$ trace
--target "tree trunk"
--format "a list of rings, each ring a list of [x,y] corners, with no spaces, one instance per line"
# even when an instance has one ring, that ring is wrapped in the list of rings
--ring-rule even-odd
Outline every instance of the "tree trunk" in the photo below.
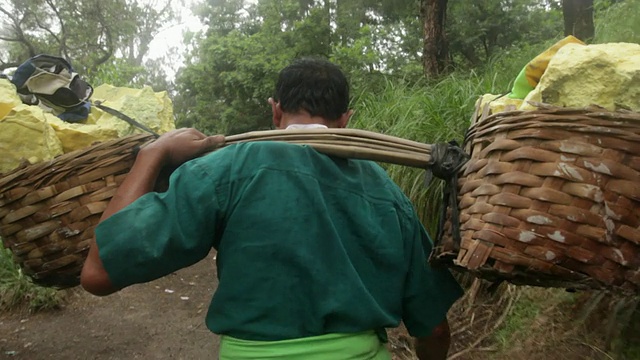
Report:
[[[423,64],[425,76],[432,77],[443,74],[447,69],[449,65],[449,61],[448,46],[444,29],[446,16],[447,0],[421,0],[420,5],[420,10],[423,21],[424,38],[423,49]]]
[[[595,30],[594,31],[593,12],[593,0],[563,0],[562,3],[564,22],[564,32],[565,36],[572,35],[581,40],[586,41],[593,38]]]

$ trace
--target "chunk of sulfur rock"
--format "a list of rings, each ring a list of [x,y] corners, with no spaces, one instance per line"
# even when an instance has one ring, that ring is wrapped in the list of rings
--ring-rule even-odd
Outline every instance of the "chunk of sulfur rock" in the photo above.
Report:
[[[23,103],[22,102],[16,91],[15,86],[9,80],[5,79],[0,79],[0,119],[4,118],[13,108]]]
[[[563,46],[551,60],[537,87],[528,95],[520,109],[527,110],[535,108],[527,101],[546,103],[566,107],[585,107],[591,105],[596,105],[612,110],[622,108],[640,112],[640,45],[629,43],[608,43],[606,44],[589,45],[569,44]]]
[[[486,110],[485,108],[488,107],[487,115],[493,114],[501,112],[517,110],[522,105],[523,99],[514,99],[504,95],[488,94],[484,94],[476,103],[480,110],[478,116],[482,115]],[[471,119],[474,121],[479,119]]]
[[[66,153],[88,147],[96,143],[110,140],[118,138],[118,132],[115,128],[98,124],[92,124],[70,123],[64,121],[56,117],[48,118],[49,123],[55,131],[57,136],[61,141],[64,153]]]
[[[159,134],[175,129],[172,103],[166,91],[158,92],[154,92],[151,87],[146,86],[142,89],[138,89],[119,87],[104,84],[95,88],[92,97],[92,101],[99,101],[105,106],[115,109],[150,128],[152,130]],[[120,137],[143,131],[130,125],[125,121],[115,116],[109,114],[98,109],[99,111],[92,111],[87,122],[115,129]]]
[[[39,107],[20,104],[16,106],[4,117],[0,121],[0,163],[0,173],[6,173],[27,161],[31,164],[53,159],[54,157],[63,154],[62,144],[49,122],[57,118]]]

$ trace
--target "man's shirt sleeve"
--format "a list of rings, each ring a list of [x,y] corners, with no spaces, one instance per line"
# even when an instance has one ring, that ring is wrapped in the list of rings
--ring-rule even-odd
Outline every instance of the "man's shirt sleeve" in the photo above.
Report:
[[[435,327],[445,320],[447,312],[456,300],[462,296],[463,292],[459,285],[447,268],[441,267],[436,268],[429,265],[427,260],[432,247],[432,242],[419,220],[415,216],[407,234],[410,235],[408,253],[409,268],[406,280],[403,301],[403,321],[410,334],[415,337],[421,337],[430,335]]]
[[[221,211],[219,195],[216,191],[216,180],[200,163],[200,159],[184,164],[172,174],[169,189],[163,193],[147,193],[131,204],[99,224],[95,231],[100,257],[112,283],[119,287],[150,281],[161,277],[179,269],[193,264],[204,258],[212,248]]]

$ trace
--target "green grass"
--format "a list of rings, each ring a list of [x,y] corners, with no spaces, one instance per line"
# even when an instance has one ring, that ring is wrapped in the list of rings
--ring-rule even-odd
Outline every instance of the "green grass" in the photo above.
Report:
[[[509,316],[505,319],[504,323],[494,334],[494,338],[495,340],[503,350],[509,347],[513,338],[526,332],[528,328],[532,325],[535,319],[541,313],[541,304],[535,301],[531,298],[527,296],[522,296],[514,305]]]
[[[618,338],[613,340],[613,348],[619,352],[619,358],[622,360],[633,360],[640,359],[640,306],[636,303],[636,307],[629,319],[619,319],[622,321],[628,321],[628,323],[621,331]]]
[[[425,143],[432,144],[454,140],[461,144],[475,109],[476,102],[481,95],[489,93],[496,94],[509,93],[513,80],[528,61],[557,41],[552,39],[545,43],[534,45],[523,45],[504,52],[479,72],[454,72],[436,81],[410,79],[393,77],[376,77],[373,82],[359,81],[354,92],[353,107],[355,111],[350,127],[360,128]],[[440,213],[443,183],[435,180],[429,187],[424,187],[424,171],[402,166],[384,165],[391,177],[403,190],[415,205],[429,231],[434,234]]]
[[[640,359],[640,344],[631,342],[629,342],[624,344],[624,348],[622,352],[621,356],[623,360],[628,359],[626,360]]]
[[[61,293],[56,290],[39,286],[33,283],[28,276],[24,275],[20,269],[13,260],[11,252],[7,249],[0,247],[0,311],[4,311],[27,308],[30,311],[44,310],[57,308],[61,305],[63,298]]]
[[[492,336],[493,340],[498,346],[500,351],[507,351],[515,345],[528,341],[532,344],[554,343],[552,341],[561,341],[561,336],[556,334],[558,338],[547,339],[553,332],[548,331],[559,323],[569,324],[572,320],[569,314],[576,299],[576,294],[567,292],[562,289],[531,287],[519,287],[520,296],[514,303],[510,312],[501,325]]]
[[[476,100],[484,93],[498,91],[491,77],[484,77],[474,73],[467,75],[453,73],[437,82],[419,81],[408,81],[391,78],[374,83],[375,88],[360,88],[356,90],[353,106],[355,111],[351,126],[430,144],[455,140],[461,143],[473,112]],[[440,211],[442,185],[441,181],[434,181],[428,188],[424,186],[424,170],[400,166],[384,165],[392,179],[401,187],[416,206],[429,230],[434,232]]]
[[[640,8],[640,0],[624,0],[596,13],[595,20],[595,25],[596,29],[593,43],[625,42],[634,43],[640,43],[640,18],[638,11]]]

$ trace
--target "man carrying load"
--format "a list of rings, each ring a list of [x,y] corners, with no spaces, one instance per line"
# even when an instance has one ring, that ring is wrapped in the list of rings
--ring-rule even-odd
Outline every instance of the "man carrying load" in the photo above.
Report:
[[[214,294],[205,320],[209,330],[221,336],[220,359],[391,359],[384,345],[387,327],[397,327],[402,320],[414,338],[419,359],[445,359],[450,341],[446,312],[463,293],[447,269],[431,268],[426,261],[432,245],[409,200],[380,167],[373,162],[330,157],[305,146],[274,142],[252,142],[230,145],[204,156],[200,156],[225,144],[223,136],[208,137],[193,129],[181,129],[166,134],[140,151],[133,168],[104,212],[80,278],[85,289],[95,295],[107,295],[133,284],[148,282],[204,259],[213,247],[217,252],[218,288]],[[276,128],[346,128],[350,115],[348,82],[339,68],[325,60],[302,59],[280,71],[275,98],[270,100]],[[181,165],[172,175],[168,190],[161,194],[152,190],[162,167]]]

